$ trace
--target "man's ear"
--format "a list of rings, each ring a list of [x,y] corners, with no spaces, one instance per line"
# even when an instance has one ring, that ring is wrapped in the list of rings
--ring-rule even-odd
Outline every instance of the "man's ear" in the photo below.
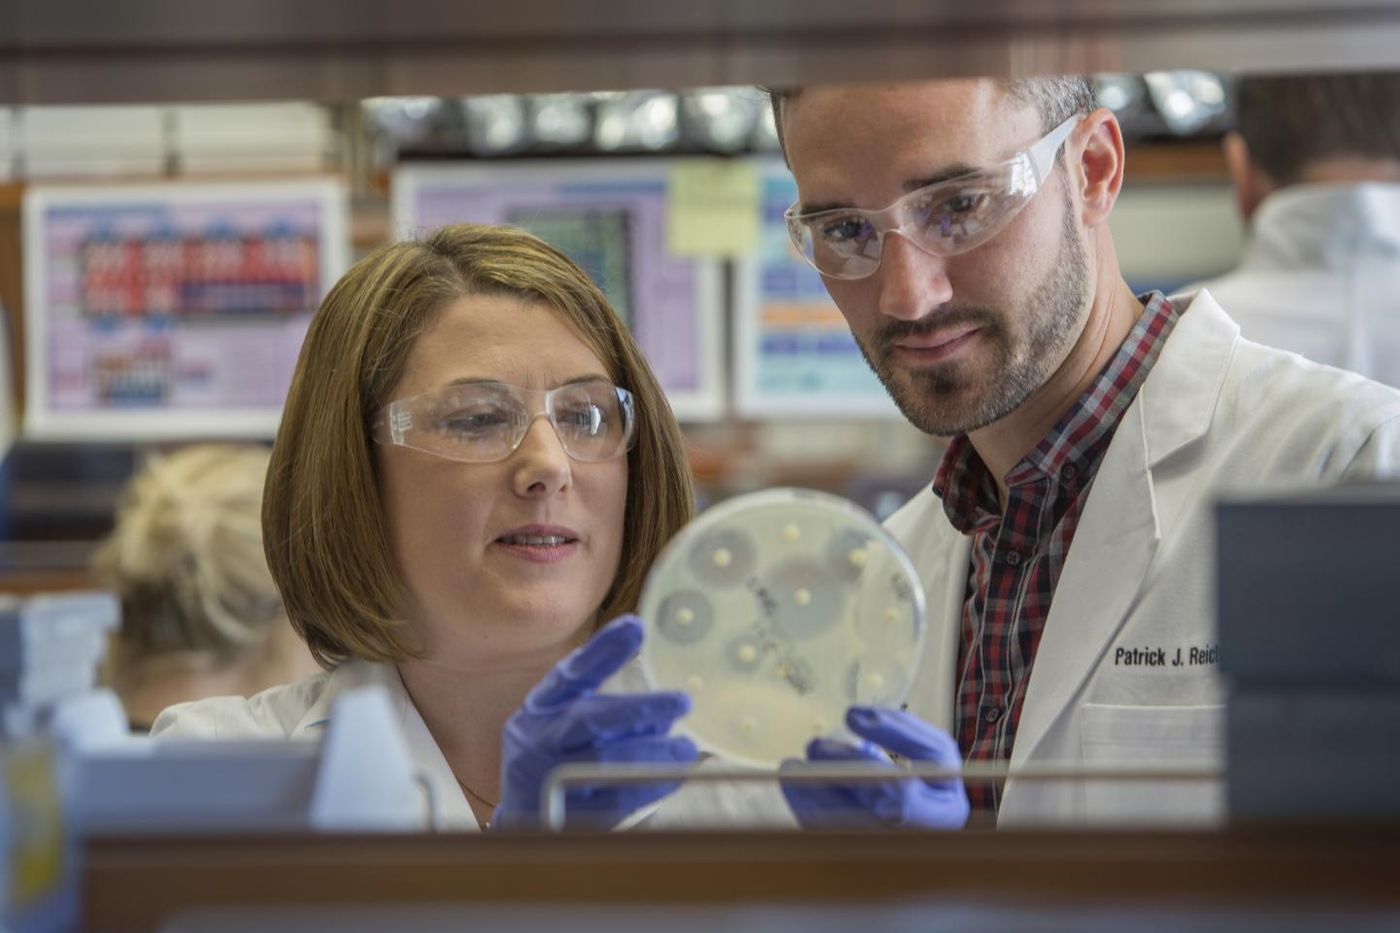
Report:
[[[1071,147],[1079,140],[1081,176],[1079,180],[1082,197],[1083,223],[1090,229],[1106,222],[1115,204],[1124,180],[1125,155],[1120,126],[1111,110],[1100,108],[1085,116],[1071,137]]]
[[[1244,220],[1248,223],[1260,204],[1277,186],[1272,179],[1253,159],[1247,143],[1239,133],[1231,131],[1223,137],[1222,146],[1227,169],[1234,191],[1237,209]]]

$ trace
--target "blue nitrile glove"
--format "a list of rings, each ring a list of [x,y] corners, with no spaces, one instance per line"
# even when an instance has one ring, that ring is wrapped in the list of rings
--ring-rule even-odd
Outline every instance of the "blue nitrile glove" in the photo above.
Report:
[[[971,811],[962,780],[928,781],[911,777],[899,780],[853,783],[847,785],[783,782],[782,790],[795,817],[804,828],[828,828],[851,827],[871,828],[960,829]],[[882,749],[911,761],[935,763],[950,768],[961,768],[961,757],[955,741],[948,733],[904,712],[886,708],[857,706],[847,710],[847,728],[867,741],[858,745],[833,739],[815,738],[807,745],[807,761],[864,761],[883,764],[895,773],[899,771]],[[799,772],[805,762],[787,761],[781,771]]]
[[[640,619],[628,614],[613,621],[580,648],[558,663],[509,719],[503,732],[502,795],[491,822],[493,828],[528,829],[540,826],[540,792],[548,774],[559,765],[578,762],[671,764],[693,762],[699,753],[689,738],[667,735],[676,720],[690,711],[691,701],[685,693],[599,694],[596,689],[635,656],[644,635]],[[670,794],[680,782],[659,784],[585,787],[571,787],[567,792],[567,823],[598,828],[611,828],[634,811]]]

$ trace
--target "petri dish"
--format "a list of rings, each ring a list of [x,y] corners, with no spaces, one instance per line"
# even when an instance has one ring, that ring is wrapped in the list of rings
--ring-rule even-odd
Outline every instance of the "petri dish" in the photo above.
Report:
[[[926,629],[924,593],[908,555],[868,512],[838,496],[804,489],[774,489],[735,497],[711,508],[688,525],[667,545],[646,580],[639,611],[646,630],[639,661],[651,688],[687,692],[694,708],[677,726],[705,750],[740,764],[769,768],[788,758],[801,758],[811,737],[844,733],[845,711],[853,704],[897,706],[906,698],[921,658]]]

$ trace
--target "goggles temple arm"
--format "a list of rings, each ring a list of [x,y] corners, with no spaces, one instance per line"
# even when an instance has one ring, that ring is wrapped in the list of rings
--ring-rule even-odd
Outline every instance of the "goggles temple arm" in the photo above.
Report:
[[[397,445],[404,444],[406,434],[413,426],[413,419],[411,411],[405,409],[398,400],[390,404],[387,419],[387,424],[393,443]]]
[[[1026,154],[1029,158],[1037,185],[1043,182],[1050,172],[1060,149],[1082,118],[1084,114],[1076,113],[1059,125],[1029,149]]]

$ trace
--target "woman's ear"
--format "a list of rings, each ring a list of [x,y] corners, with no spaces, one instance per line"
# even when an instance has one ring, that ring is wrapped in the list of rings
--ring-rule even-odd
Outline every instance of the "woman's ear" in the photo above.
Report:
[[[1124,180],[1125,154],[1120,126],[1112,112],[1106,108],[1099,108],[1086,116],[1071,136],[1071,151],[1080,150],[1078,179],[1082,198],[1082,220],[1087,229],[1106,223],[1115,204]],[[1082,141],[1075,146],[1075,139]]]
[[[1223,138],[1222,147],[1227,169],[1233,187],[1237,209],[1247,224],[1262,201],[1277,187],[1271,178],[1253,159],[1247,143],[1239,133],[1231,131]]]

